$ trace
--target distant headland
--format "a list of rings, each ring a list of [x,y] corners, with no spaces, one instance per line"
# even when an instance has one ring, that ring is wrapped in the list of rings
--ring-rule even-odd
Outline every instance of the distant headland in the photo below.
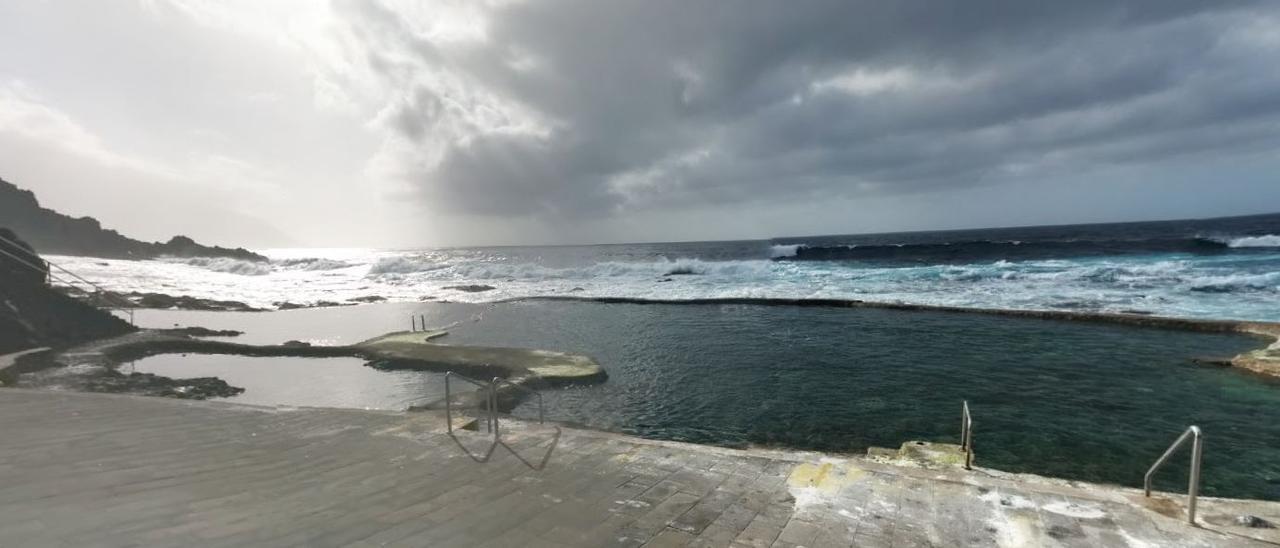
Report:
[[[98,220],[92,217],[74,218],[41,206],[33,192],[22,189],[0,178],[0,225],[17,233],[28,243],[45,253],[120,259],[147,259],[163,256],[186,257],[225,257],[253,261],[267,261],[266,257],[241,248],[229,248],[202,245],[185,236],[178,235],[165,242],[144,242],[127,237],[114,230],[103,228]]]

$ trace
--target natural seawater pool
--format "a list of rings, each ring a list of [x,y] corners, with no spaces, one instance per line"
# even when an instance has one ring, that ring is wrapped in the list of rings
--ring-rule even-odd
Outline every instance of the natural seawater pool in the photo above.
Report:
[[[257,314],[158,315],[151,319],[247,330],[243,342],[273,342],[306,337],[347,342],[408,326],[408,313],[423,313],[433,327],[454,324],[441,343],[531,347],[590,354],[606,368],[610,380],[600,385],[545,391],[548,418],[655,438],[734,446],[765,445],[859,453],[869,446],[895,447],[911,439],[955,441],[958,436],[961,400],[968,399],[973,410],[978,465],[1002,470],[1138,486],[1146,469],[1189,424],[1201,425],[1206,435],[1203,494],[1280,500],[1280,383],[1244,372],[1193,364],[1192,356],[1226,357],[1260,346],[1261,340],[1246,336],[955,313],[746,305],[652,305],[525,301],[491,305],[403,304]],[[1159,474],[1159,488],[1184,492],[1188,456],[1184,451]],[[301,371],[286,380],[293,383],[339,383]],[[537,409],[528,401],[515,414],[534,417]],[[365,368],[372,376],[397,374]]]

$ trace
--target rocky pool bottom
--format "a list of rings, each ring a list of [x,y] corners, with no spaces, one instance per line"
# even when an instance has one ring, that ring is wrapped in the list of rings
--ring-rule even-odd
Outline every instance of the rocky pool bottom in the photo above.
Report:
[[[1261,346],[1265,341],[1251,336],[942,312],[737,305],[614,304],[585,302],[522,301],[487,305],[420,303],[256,313],[149,311],[139,316],[142,324],[165,328],[177,324],[246,331],[238,342],[273,345],[293,338],[319,344],[349,344],[383,332],[408,328],[410,315],[421,315],[431,327],[449,329],[442,343],[552,349],[592,356],[606,368],[610,379],[602,384],[545,391],[548,418],[647,437],[733,446],[770,445],[838,452],[861,452],[870,446],[896,447],[908,439],[954,441],[958,435],[960,402],[967,399],[973,409],[978,464],[1007,471],[1138,486],[1147,467],[1188,424],[1198,424],[1206,433],[1203,494],[1280,500],[1280,382],[1235,368],[1207,367],[1194,358],[1226,358]],[[319,395],[333,390],[330,383],[352,382],[297,366],[278,380]],[[1185,490],[1186,458],[1182,455],[1162,472],[1157,487],[1175,491]],[[422,375],[408,384],[428,395],[440,389],[427,374],[369,370],[370,375]],[[529,399],[514,413],[533,417],[537,411]],[[361,386],[372,391],[396,391],[377,382]],[[177,375],[181,365],[172,361],[164,372]],[[192,376],[211,375],[210,361]]]

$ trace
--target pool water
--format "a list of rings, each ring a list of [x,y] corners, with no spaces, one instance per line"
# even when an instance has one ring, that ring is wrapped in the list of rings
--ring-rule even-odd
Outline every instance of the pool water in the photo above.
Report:
[[[962,400],[971,402],[978,464],[1003,470],[1138,486],[1146,469],[1189,424],[1201,425],[1206,434],[1204,494],[1280,500],[1280,384],[1242,371],[1197,365],[1191,357],[1228,357],[1259,346],[1262,340],[1247,336],[955,313],[744,305],[652,305],[525,301],[492,305],[480,321],[460,324],[441,342],[554,349],[591,355],[606,367],[610,379],[601,385],[547,391],[548,417],[647,437],[733,446],[769,445],[842,452],[863,452],[867,446],[896,447],[908,440],[957,441]],[[1187,454],[1182,454],[1161,473],[1159,487],[1185,491]],[[527,401],[515,412],[533,417],[537,410]]]
[[[231,385],[246,389],[241,394],[223,400],[256,405],[333,407],[389,410],[405,410],[410,406],[440,399],[444,396],[443,374],[412,371],[382,371],[366,366],[364,360],[353,358],[254,357],[201,354],[166,354],[144,358],[122,366],[120,371],[150,373],[172,378],[218,377]]]

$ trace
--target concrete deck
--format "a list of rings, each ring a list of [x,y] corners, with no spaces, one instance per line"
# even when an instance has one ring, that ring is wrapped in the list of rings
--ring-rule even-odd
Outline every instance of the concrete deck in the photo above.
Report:
[[[1135,490],[1011,476],[990,471],[929,470],[799,452],[734,450],[642,440],[617,435],[504,421],[503,445],[493,446],[483,433],[446,434],[441,414],[319,409],[288,410],[128,396],[0,389],[0,546],[655,546],[815,547],[1042,546],[1270,546],[1238,534],[1269,535],[1276,531],[1212,525],[1198,528],[1141,507]],[[1201,500],[1206,520],[1222,520],[1242,510],[1274,519],[1277,504]],[[1156,504],[1174,514],[1181,503]]]

